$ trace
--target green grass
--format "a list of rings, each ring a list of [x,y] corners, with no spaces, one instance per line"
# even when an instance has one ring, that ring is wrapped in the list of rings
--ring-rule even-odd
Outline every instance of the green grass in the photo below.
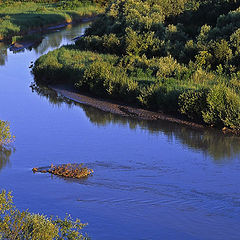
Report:
[[[75,9],[74,10],[64,9],[61,8],[58,3],[46,4],[42,3],[26,2],[16,2],[9,5],[0,4],[0,40],[6,39],[10,39],[14,36],[21,34],[25,34],[31,30],[41,28],[53,24],[57,24],[66,22],[70,22],[79,20],[85,16],[91,16],[95,15],[100,12],[100,8],[92,4],[83,4]]]

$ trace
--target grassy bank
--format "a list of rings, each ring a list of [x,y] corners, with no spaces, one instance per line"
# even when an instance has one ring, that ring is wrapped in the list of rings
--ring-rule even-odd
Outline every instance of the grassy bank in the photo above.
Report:
[[[240,129],[240,45],[240,2],[231,0],[203,1],[192,0],[172,1],[164,1],[118,0],[109,5],[105,13],[97,19],[87,31],[86,36],[82,38],[73,46],[66,46],[47,54],[36,61],[33,71],[37,81],[49,84],[60,83],[68,83],[80,90],[86,90],[98,96],[111,98],[157,111],[161,111],[218,127],[227,127],[238,130]]]
[[[46,26],[67,22],[78,21],[85,17],[89,17],[98,14],[101,10],[101,8],[95,4],[91,3],[83,3],[76,5],[65,5],[60,2],[45,3],[39,2],[28,2],[12,1],[14,2],[0,3],[0,40],[13,40],[13,41],[17,38],[16,36],[25,34],[32,30],[40,29]]]

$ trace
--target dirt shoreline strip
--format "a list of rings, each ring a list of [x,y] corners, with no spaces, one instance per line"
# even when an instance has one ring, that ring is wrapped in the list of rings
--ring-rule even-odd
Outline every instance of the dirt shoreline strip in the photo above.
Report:
[[[117,114],[122,116],[154,121],[159,120],[168,121],[174,123],[191,127],[197,129],[216,129],[216,131],[220,131],[224,134],[236,135],[240,135],[240,131],[234,130],[224,127],[223,129],[219,129],[212,127],[200,124],[185,120],[165,114],[164,113],[151,111],[140,108],[127,105],[113,100],[96,98],[85,93],[80,93],[71,87],[63,85],[53,85],[47,86],[62,96],[75,102],[91,106],[106,112],[111,112],[109,113]]]
[[[164,120],[179,124],[181,124],[189,126],[200,129],[207,128],[207,126],[184,120],[179,119],[159,112],[155,112],[135,107],[134,107],[114,101],[102,99],[100,99],[84,94],[77,93],[75,90],[62,85],[55,85],[53,86],[48,86],[62,96],[79,103],[88,105],[99,109],[103,111],[128,117],[132,117],[141,119],[146,120]]]

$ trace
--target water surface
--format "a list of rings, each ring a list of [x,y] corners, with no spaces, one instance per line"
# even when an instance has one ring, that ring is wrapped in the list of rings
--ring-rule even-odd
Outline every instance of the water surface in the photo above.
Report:
[[[21,209],[28,209],[33,212],[64,217],[66,212],[89,224],[85,231],[94,239],[195,239],[240,239],[239,225],[240,219],[240,173],[240,138],[233,136],[225,136],[216,130],[199,130],[163,121],[146,121],[123,117],[103,112],[94,108],[66,101],[52,91],[44,89],[31,90],[30,85],[34,81],[28,66],[41,55],[64,44],[72,43],[71,39],[82,34],[88,25],[85,23],[46,35],[40,45],[15,53],[9,51],[6,46],[0,44],[0,119],[10,121],[12,131],[16,137],[15,151],[0,154],[0,179],[1,189],[12,190],[16,206]],[[69,180],[45,174],[33,174],[31,168],[44,165],[70,163],[84,163],[94,170],[94,175],[84,180]]]

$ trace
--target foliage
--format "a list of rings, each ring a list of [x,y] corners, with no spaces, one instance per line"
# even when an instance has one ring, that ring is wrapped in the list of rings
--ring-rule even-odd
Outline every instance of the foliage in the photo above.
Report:
[[[46,216],[38,214],[33,214],[26,211],[21,211],[16,208],[13,204],[13,198],[10,192],[3,190],[0,194],[0,238],[12,240],[30,239],[35,240],[54,240],[52,239],[81,240],[89,239],[81,233],[82,228],[86,226],[86,224],[82,224],[79,219],[73,220],[70,216],[66,216],[63,220],[58,217],[55,219],[46,217]]]
[[[91,3],[90,1],[86,0],[80,0],[82,1],[76,0],[60,0],[62,1],[58,1],[58,7],[61,9],[66,10],[64,9],[71,10],[76,9],[83,6],[88,5],[92,4]]]
[[[205,111],[203,115],[205,122],[216,125],[223,125],[238,129],[239,131],[240,127],[240,96],[233,91],[232,89],[228,88],[223,84],[219,84],[211,89],[209,94],[207,98],[207,103],[209,106],[207,110],[208,111]]]
[[[0,120],[0,151],[5,150],[8,148],[9,148],[10,143],[14,142],[15,136],[11,134],[10,129],[9,123],[5,121]]]
[[[188,117],[189,118],[194,120],[195,119],[202,120],[202,114],[207,108],[207,100],[206,102],[207,95],[207,91],[205,90],[190,90],[183,93],[179,96],[179,109],[181,113],[187,115]]]

